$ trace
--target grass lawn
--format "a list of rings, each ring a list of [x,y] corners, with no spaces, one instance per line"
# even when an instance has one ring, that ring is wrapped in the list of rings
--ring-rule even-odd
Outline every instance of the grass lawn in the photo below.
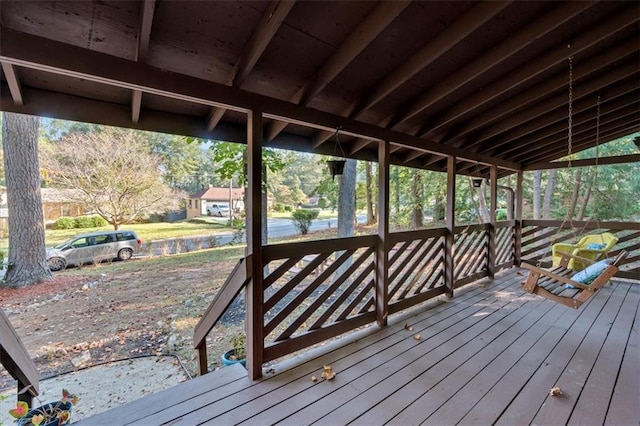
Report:
[[[217,221],[210,218],[200,218],[195,221],[185,221],[170,223],[165,223],[131,224],[123,225],[121,229],[131,230],[135,231],[144,242],[189,236],[204,235],[219,233],[225,231],[232,231],[226,226],[226,222]],[[87,233],[103,230],[113,230],[111,226],[106,227],[77,229],[55,230],[46,230],[45,235],[46,246],[51,246],[56,245],[78,234]]]
[[[331,210],[320,210],[319,214],[318,219],[332,219],[337,218],[337,211]],[[287,219],[291,219],[292,212],[271,212],[268,217],[274,218]]]

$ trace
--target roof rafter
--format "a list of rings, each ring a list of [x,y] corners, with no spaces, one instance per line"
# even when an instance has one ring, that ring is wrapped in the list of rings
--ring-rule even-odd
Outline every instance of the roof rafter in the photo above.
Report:
[[[230,72],[226,82],[227,85],[233,87],[240,87],[243,83],[271,41],[289,13],[295,4],[295,0],[272,1],[271,2],[246,46],[245,50]],[[208,119],[208,128],[210,132],[215,128],[224,114],[225,109],[217,107],[211,110]]]
[[[148,54],[149,45],[156,0],[144,0],[141,5],[141,14],[138,31],[138,42],[136,48],[134,60],[141,62],[145,62]],[[142,97],[142,92],[138,90],[132,90],[131,113],[132,122],[137,123],[140,117]]]
[[[411,3],[407,0],[402,1],[382,2],[369,14],[347,38],[344,42],[304,86],[300,88],[290,101],[301,105],[307,105],[317,95],[343,70]],[[287,127],[287,122],[273,122],[267,134],[267,140],[271,140]]]
[[[341,115],[357,119],[367,110],[382,100],[416,74],[425,68],[448,50],[467,37],[475,30],[503,10],[511,1],[480,2],[459,19],[439,34],[398,68],[388,75],[374,87],[367,91],[368,95],[365,99],[355,102],[342,112]],[[319,145],[325,141],[331,136],[331,132],[321,132],[315,137],[314,142]]]
[[[464,148],[474,147],[480,144],[530,121],[536,118],[549,113],[556,109],[567,105],[567,94],[563,93],[559,93],[558,95],[543,101],[521,113],[512,115],[493,125],[485,127],[482,133],[476,134],[472,143],[465,144]],[[601,75],[573,88],[573,100],[575,102],[582,98],[590,96],[602,90],[602,88],[614,84],[619,81],[632,76],[638,72],[637,64],[631,63],[620,67]],[[510,140],[501,140],[499,144],[508,144]],[[520,134],[512,136],[517,139]]]
[[[24,105],[21,85],[14,66],[10,64],[2,62],[1,65],[14,103],[17,105]]]
[[[520,165],[510,161],[479,155],[473,152],[429,142],[414,136],[299,105],[190,76],[160,69],[141,63],[87,49],[0,27],[0,35],[3,41],[0,45],[0,60],[11,64],[128,89],[136,89],[156,95],[201,105],[217,106],[242,112],[253,110],[261,111],[266,118],[288,121],[309,127],[326,130],[342,127],[342,133],[347,135],[389,141],[407,148],[439,153],[497,165],[510,170],[520,170]]]
[[[551,159],[568,151],[568,147],[565,134],[548,138],[537,145],[534,150],[530,150],[525,154],[519,154],[515,156],[519,161],[528,162],[537,162]],[[600,139],[599,144],[603,144],[611,140],[608,135],[612,133],[622,131],[626,128],[637,126],[640,121],[639,108],[637,104],[623,115],[616,115],[612,120],[601,124],[599,131],[600,133]],[[597,130],[595,125],[586,124],[574,131],[575,136],[573,137],[572,152],[575,152],[595,146],[595,142]],[[557,148],[553,148],[554,144]]]
[[[498,151],[501,153],[510,153],[521,149],[521,144],[531,144],[557,133],[567,133],[567,111],[563,109],[559,109],[556,111],[531,121],[521,128],[518,132],[519,136],[505,135],[505,139],[513,140],[517,138],[518,145],[496,147],[489,143],[478,151],[494,154]],[[632,104],[639,98],[633,90],[629,93],[627,89],[622,96],[607,91],[607,102],[601,104],[602,116],[612,113],[621,109],[628,105]],[[575,104],[573,108],[573,125],[579,125],[587,121],[592,119],[591,111],[597,107],[597,102],[592,99],[584,99],[583,101]],[[590,114],[579,114],[582,112],[587,112]]]
[[[433,135],[438,131],[455,120],[513,88],[543,71],[566,61],[569,53],[563,44],[559,44],[557,48],[545,53],[529,64],[511,73],[503,79],[497,80],[478,93],[460,101],[440,118],[437,124],[432,125],[430,130],[421,132],[421,137],[428,137]],[[448,143],[455,142],[479,128],[500,119],[514,110],[532,103],[546,94],[567,85],[566,70],[555,78],[524,92],[514,96],[476,116],[461,126],[456,126],[456,134],[446,137]],[[581,37],[576,38],[572,46],[572,54],[577,55],[609,36],[610,29],[615,28],[621,29],[628,25],[638,21],[639,17],[622,13],[602,23]],[[637,51],[637,39],[633,36],[630,40],[605,52],[575,68],[574,74],[576,79],[581,78],[594,71],[607,66],[612,62],[629,54]]]
[[[532,24],[522,29],[479,57],[474,61],[447,78],[439,84],[430,88],[421,94],[406,108],[397,113],[391,121],[392,128],[401,123],[411,120],[425,110],[479,76],[497,66],[510,56],[530,45],[538,38],[547,34],[590,6],[593,2],[568,2],[559,4],[552,12],[539,18]]]

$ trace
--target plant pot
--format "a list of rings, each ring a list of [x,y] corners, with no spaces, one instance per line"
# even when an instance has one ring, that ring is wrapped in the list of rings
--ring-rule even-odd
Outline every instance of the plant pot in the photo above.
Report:
[[[241,364],[246,368],[246,361],[243,357],[243,359],[235,359],[234,357],[235,353],[235,349],[231,349],[223,354],[221,358],[222,362],[223,362],[224,366],[229,366],[231,365],[240,363]]]
[[[334,179],[336,175],[342,175],[344,170],[344,166],[346,162],[346,160],[328,160],[327,163],[332,179]]]
[[[32,409],[23,417],[17,420],[17,426],[28,426],[32,425],[31,420],[33,416],[45,413],[52,413],[60,411],[69,411],[69,417],[66,422],[61,423],[57,418],[51,421],[45,421],[39,426],[56,426],[69,424],[73,405],[69,402],[56,401]]]
[[[482,184],[482,178],[472,178],[472,186],[475,188],[480,188]]]

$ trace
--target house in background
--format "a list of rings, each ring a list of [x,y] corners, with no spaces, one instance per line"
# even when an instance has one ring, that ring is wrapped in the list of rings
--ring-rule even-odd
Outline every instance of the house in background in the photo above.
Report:
[[[41,195],[44,218],[46,224],[54,222],[61,217],[74,217],[93,213],[91,208],[82,203],[78,202],[76,194],[77,190],[71,189],[49,188],[41,188]]]
[[[189,195],[186,201],[187,220],[199,216],[207,215],[207,206],[214,203],[222,203],[228,205],[235,211],[240,211],[244,210],[244,188],[214,187],[210,187],[193,194]]]

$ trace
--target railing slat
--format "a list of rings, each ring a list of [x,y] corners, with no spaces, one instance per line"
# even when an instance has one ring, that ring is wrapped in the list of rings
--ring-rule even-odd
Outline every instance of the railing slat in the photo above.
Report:
[[[18,380],[18,399],[31,403],[32,396],[38,395],[39,391],[39,376],[35,365],[23,344],[19,336],[2,310],[0,310],[0,361],[4,367],[14,379]],[[23,394],[19,393],[27,389]]]

